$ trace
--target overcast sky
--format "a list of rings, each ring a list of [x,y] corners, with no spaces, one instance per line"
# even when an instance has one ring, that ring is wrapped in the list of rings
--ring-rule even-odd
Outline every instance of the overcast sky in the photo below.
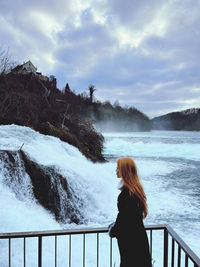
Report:
[[[76,93],[87,91],[89,84],[94,84],[97,89],[95,93],[97,99],[101,101],[110,100],[112,104],[117,99],[121,105],[134,106],[149,116],[150,118],[170,112],[195,107],[200,107],[200,0],[89,0],[0,0],[0,47],[8,47],[14,59],[21,63],[30,59],[42,74],[56,76],[59,88],[63,88],[67,82]]]

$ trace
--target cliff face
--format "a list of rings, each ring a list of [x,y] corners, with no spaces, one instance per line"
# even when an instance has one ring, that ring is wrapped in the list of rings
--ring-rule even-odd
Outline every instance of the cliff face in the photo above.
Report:
[[[200,129],[200,108],[192,108],[194,109],[189,109],[182,111],[178,112],[174,112],[161,116],[157,117],[153,119],[152,120],[153,129],[158,130],[187,130],[191,131],[195,130],[199,131]]]
[[[0,76],[0,124],[16,124],[30,127],[44,134],[51,135],[58,137],[63,141],[67,142],[75,146],[87,157],[93,161],[105,161],[102,155],[103,143],[104,139],[102,135],[96,132],[91,121],[82,115],[81,110],[79,110],[79,97],[69,93],[63,93],[56,88],[55,80],[42,80],[31,73],[23,74],[16,74],[11,72],[10,74]]]

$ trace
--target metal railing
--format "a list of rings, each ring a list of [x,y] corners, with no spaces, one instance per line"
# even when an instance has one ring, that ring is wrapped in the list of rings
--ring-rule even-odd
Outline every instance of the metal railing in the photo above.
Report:
[[[48,231],[30,232],[4,233],[0,234],[0,240],[5,239],[7,240],[8,252],[7,266],[12,267],[12,257],[11,253],[12,247],[11,241],[15,239],[23,239],[23,256],[22,265],[19,265],[24,267],[28,266],[27,261],[26,249],[27,249],[26,243],[28,238],[33,238],[37,239],[37,267],[43,267],[43,240],[47,237],[54,237],[54,262],[52,266],[59,267],[58,262],[57,250],[58,244],[58,236],[68,236],[68,249],[66,262],[65,266],[72,267],[87,267],[86,262],[86,235],[95,234],[96,244],[96,248],[93,248],[92,254],[95,249],[96,257],[96,264],[95,266],[99,267],[100,254],[99,238],[101,234],[108,232],[108,228],[95,228],[91,229],[80,229]],[[169,225],[151,225],[145,227],[148,234],[150,249],[150,253],[152,257],[157,262],[157,255],[152,255],[154,246],[157,249],[164,250],[159,252],[160,255],[162,255],[162,264],[157,266],[169,267],[167,266],[173,267],[177,266],[178,267],[184,266],[185,267],[192,266],[196,267],[200,266],[200,260],[197,256],[176,233]],[[81,234],[82,238],[82,244],[78,244],[82,246],[82,254],[81,265],[77,266],[72,264],[71,258],[72,252],[72,236]],[[107,262],[106,266],[113,267],[113,239],[106,235],[105,238],[109,240],[109,262]],[[153,235],[156,231],[160,232],[159,240],[156,241],[156,247],[153,243]],[[0,251],[1,253],[1,246]]]

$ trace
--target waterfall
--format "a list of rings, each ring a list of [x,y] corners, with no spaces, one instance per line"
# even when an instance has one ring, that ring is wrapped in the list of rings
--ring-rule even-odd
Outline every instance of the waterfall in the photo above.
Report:
[[[0,126],[0,134],[1,138],[0,151],[0,182],[2,186],[14,194],[15,198],[20,201],[36,204],[43,207],[60,225],[68,225],[75,226],[79,224],[84,225],[101,225],[104,221],[105,225],[112,219],[112,213],[110,216],[110,210],[116,211],[114,198],[117,196],[117,181],[114,176],[113,163],[108,163],[104,164],[100,163],[94,164],[83,156],[78,149],[54,137],[43,135],[27,127],[12,125]],[[24,142],[23,150],[19,149]],[[104,195],[103,201],[100,197]]]

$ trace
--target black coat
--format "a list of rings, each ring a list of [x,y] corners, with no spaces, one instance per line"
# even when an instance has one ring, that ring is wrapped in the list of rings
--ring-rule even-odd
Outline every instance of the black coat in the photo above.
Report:
[[[148,240],[145,228],[144,228],[142,212],[141,208],[139,206],[139,202],[138,198],[134,196],[130,196],[129,191],[126,187],[124,187],[118,197],[118,213],[116,221],[114,225],[110,231],[110,235],[117,238],[120,254],[121,259],[121,263],[120,267],[152,267],[150,254],[149,251],[149,247]]]

